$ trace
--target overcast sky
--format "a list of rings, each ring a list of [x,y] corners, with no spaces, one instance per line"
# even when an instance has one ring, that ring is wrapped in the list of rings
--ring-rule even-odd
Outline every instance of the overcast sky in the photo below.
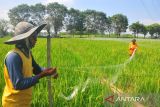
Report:
[[[9,10],[10,9],[20,4],[24,4],[33,5],[37,3],[47,4],[48,3],[54,2],[58,2],[61,4],[63,4],[69,8],[73,7],[73,8],[81,10],[92,9],[99,11],[103,11],[107,16],[111,16],[115,14],[119,13],[123,14],[127,16],[129,20],[129,23],[132,23],[138,21],[145,24],[160,23],[160,0],[1,0],[0,3],[0,18],[7,18],[7,14]]]

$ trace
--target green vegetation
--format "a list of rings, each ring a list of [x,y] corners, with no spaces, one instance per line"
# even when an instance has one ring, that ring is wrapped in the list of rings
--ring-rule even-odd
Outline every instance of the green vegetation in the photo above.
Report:
[[[105,98],[113,94],[110,89],[108,83],[103,81],[115,81],[115,86],[122,90],[126,93],[133,96],[144,96],[145,101],[141,103],[148,107],[158,107],[160,104],[160,98],[158,97],[160,94],[160,69],[159,65],[160,59],[160,44],[159,40],[143,40],[141,39],[137,40],[139,47],[137,52],[134,57],[132,61],[125,66],[117,67],[111,65],[123,64],[129,57],[128,52],[128,45],[130,41],[129,39],[105,40],[76,39],[66,38],[58,38],[56,39],[52,39],[52,66],[57,66],[58,68],[59,78],[56,80],[52,79],[52,85],[54,92],[54,106],[57,107],[103,107],[107,102],[104,101]],[[34,88],[32,107],[48,107],[48,97],[47,82],[47,78],[43,78]],[[42,38],[38,40],[36,47],[33,50],[33,54],[37,62],[42,66],[47,66],[46,55],[46,38]],[[9,38],[2,38],[0,41],[0,56],[1,63],[0,61],[0,96],[2,96],[3,90],[4,85],[5,85],[3,77],[3,61],[8,51],[15,46],[6,45],[2,42]],[[62,93],[66,96],[69,96],[74,90],[75,86],[79,87],[78,93],[72,100],[68,101],[61,97],[60,98],[60,93]],[[120,105],[116,104],[115,107],[132,107],[132,104],[120,103]],[[84,92],[81,91],[85,82],[89,78],[90,80]],[[118,77],[116,82],[116,77]],[[106,68],[103,67],[106,66]]]

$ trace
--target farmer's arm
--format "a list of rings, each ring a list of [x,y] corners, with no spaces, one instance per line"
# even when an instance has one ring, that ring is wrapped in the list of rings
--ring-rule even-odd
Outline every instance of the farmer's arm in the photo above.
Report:
[[[10,78],[12,82],[13,86],[16,90],[21,90],[29,88],[34,85],[38,82],[38,76],[36,76],[25,78],[24,77],[22,73],[22,61],[20,57],[17,53],[11,52],[13,53],[10,53],[7,57],[5,61],[6,66],[8,70]]]
[[[38,79],[39,79],[43,77],[55,74],[53,77],[56,79],[58,76],[58,74],[56,72],[56,68],[43,68],[38,65],[34,59],[32,55],[32,60],[33,72],[36,76],[37,74]]]
[[[32,57],[32,61],[33,73],[36,75],[40,73],[45,69],[41,67],[36,63],[36,61],[34,59],[33,55]]]

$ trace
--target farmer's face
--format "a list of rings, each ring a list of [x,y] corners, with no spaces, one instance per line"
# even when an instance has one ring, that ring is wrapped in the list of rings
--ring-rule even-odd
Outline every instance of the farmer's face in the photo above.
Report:
[[[31,46],[32,49],[35,45],[37,40],[37,37],[38,33],[36,31],[33,35],[32,33],[32,37],[31,35],[29,39]]]

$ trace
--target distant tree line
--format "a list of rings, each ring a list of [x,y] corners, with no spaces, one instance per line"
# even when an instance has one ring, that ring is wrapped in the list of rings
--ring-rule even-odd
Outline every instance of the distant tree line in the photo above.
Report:
[[[8,16],[10,20],[10,22],[14,27],[18,22],[22,21],[26,21],[31,23],[35,25],[39,25],[43,23],[47,23],[48,25],[46,28],[48,32],[55,36],[58,36],[58,34],[61,30],[65,31],[69,34],[73,35],[77,34],[82,35],[86,35],[95,34],[95,35],[99,34],[103,35],[106,34],[109,36],[113,33],[117,35],[117,37],[121,37],[121,33],[125,32],[129,27],[129,30],[133,32],[134,36],[134,37],[138,37],[138,34],[143,34],[145,38],[148,32],[151,36],[151,38],[160,38],[160,25],[158,24],[154,24],[147,26],[144,25],[138,22],[134,23],[128,27],[128,19],[125,15],[121,14],[116,14],[110,17],[109,15],[108,18],[104,12],[102,12],[94,10],[89,10],[81,11],[73,8],[69,9],[65,6],[61,4],[55,3],[49,3],[48,5],[44,5],[39,3],[38,4],[32,5],[22,4],[15,7],[9,10]],[[0,35],[6,35],[7,33],[9,22],[5,20],[0,20]]]
[[[131,23],[133,24],[129,26],[130,31],[132,31],[134,35],[135,38],[138,38],[138,34],[143,34],[145,39],[146,36],[148,32],[149,33],[152,39],[153,38],[160,38],[160,24],[157,23],[146,26],[145,25],[138,22],[134,22],[136,23]]]

